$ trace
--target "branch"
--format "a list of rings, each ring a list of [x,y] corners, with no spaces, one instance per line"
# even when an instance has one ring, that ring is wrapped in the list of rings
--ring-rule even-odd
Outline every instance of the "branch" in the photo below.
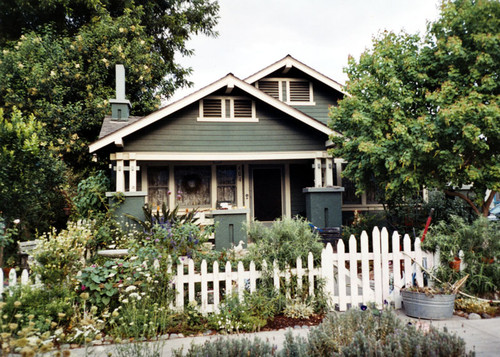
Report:
[[[483,205],[483,214],[484,216],[488,216],[489,210],[489,208],[497,192],[495,191],[491,191],[490,194],[487,199]]]
[[[482,214],[473,202],[472,200],[471,200],[465,195],[459,192],[450,191],[448,190],[444,190],[445,194],[449,195],[450,196],[455,196],[460,198],[466,201],[472,208],[477,215],[482,215]]]

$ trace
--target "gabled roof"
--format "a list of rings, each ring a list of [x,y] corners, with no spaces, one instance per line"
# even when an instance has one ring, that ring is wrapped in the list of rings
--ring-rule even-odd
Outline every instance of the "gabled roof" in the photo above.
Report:
[[[312,77],[330,87],[338,91],[344,95],[348,96],[348,93],[344,91],[343,86],[339,83],[308,66],[289,55],[280,60],[245,79],[245,82],[252,84],[274,72],[282,68],[289,68],[293,67]]]
[[[230,73],[224,77],[213,83],[187,96],[160,109],[105,136],[100,138],[89,146],[89,151],[92,153],[110,144],[123,145],[123,138],[140,130],[191,104],[196,102],[205,97],[210,95],[220,89],[227,87],[232,88],[236,87],[250,95],[268,104],[315,129],[327,135],[341,135],[328,128],[325,124],[282,102],[266,94],[250,84],[236,77]]]

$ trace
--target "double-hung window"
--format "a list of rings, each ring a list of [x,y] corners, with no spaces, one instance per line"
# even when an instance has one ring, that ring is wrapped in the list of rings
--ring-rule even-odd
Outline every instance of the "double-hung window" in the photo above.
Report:
[[[210,96],[199,101],[199,114],[198,121],[233,122],[257,122],[258,120],[255,109],[255,102],[249,98],[241,97]]]

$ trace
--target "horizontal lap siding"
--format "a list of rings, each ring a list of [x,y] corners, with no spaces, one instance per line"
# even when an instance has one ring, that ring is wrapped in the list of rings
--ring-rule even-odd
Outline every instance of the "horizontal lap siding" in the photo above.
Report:
[[[312,106],[305,106],[293,105],[293,107],[301,111],[310,116],[315,118],[325,124],[327,124],[329,120],[329,107],[336,104],[339,97],[339,93],[334,90],[317,81],[313,81],[313,91],[314,101],[316,105]]]
[[[146,128],[124,140],[124,151],[189,152],[243,152],[324,150],[327,136],[267,105],[256,103],[258,122],[249,123],[198,122],[198,105],[197,103]]]

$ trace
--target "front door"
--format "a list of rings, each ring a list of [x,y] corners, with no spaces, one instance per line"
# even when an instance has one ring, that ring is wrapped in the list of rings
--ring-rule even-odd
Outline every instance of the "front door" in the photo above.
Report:
[[[278,218],[282,217],[282,172],[280,168],[253,168],[253,192],[254,214],[254,219],[261,221],[272,221]]]

